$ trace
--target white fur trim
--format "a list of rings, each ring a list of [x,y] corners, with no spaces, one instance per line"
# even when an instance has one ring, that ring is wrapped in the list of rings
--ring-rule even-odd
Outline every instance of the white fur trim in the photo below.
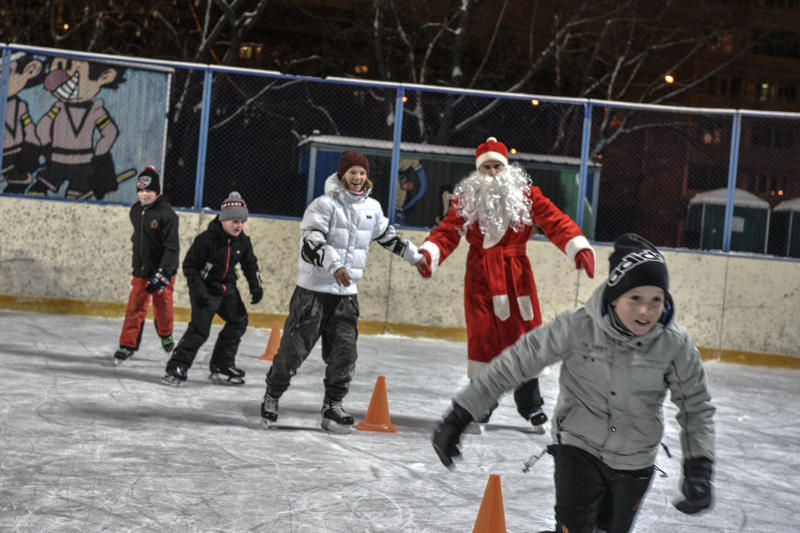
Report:
[[[519,308],[521,316],[524,320],[529,321],[534,319],[534,311],[532,305],[531,299],[529,295],[525,295],[518,297],[517,301]]]
[[[570,240],[565,247],[565,251],[570,260],[573,262],[575,261],[575,257],[579,251],[586,249],[590,250],[594,259],[596,259],[594,251],[586,237],[582,235],[579,235]]]
[[[483,153],[478,157],[476,159],[476,169],[479,169],[481,165],[487,161],[494,160],[502,162],[506,166],[508,166],[508,161],[505,156],[498,152],[487,151]]]
[[[510,315],[510,303],[509,298],[507,294],[501,295],[496,295],[492,297],[493,307],[494,313],[502,322],[508,319]]]
[[[432,274],[431,277],[435,274],[439,264],[440,256],[440,250],[438,246],[434,243],[430,241],[425,241],[419,248],[420,251],[425,250],[430,254],[431,258],[431,262],[430,266]]]

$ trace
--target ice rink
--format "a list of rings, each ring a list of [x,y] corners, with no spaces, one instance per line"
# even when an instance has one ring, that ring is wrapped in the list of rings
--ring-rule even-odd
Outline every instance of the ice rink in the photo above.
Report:
[[[508,532],[534,532],[553,527],[552,459],[546,454],[527,474],[522,472],[523,461],[549,443],[549,434],[541,436],[501,429],[464,437],[464,458],[451,473],[438,462],[429,441],[432,424],[447,410],[452,394],[465,383],[466,345],[457,343],[392,336],[360,336],[356,378],[344,405],[359,422],[364,418],[378,376],[385,376],[391,419],[399,433],[355,432],[341,437],[318,430],[323,368],[317,346],[281,400],[281,422],[308,429],[263,430],[257,424],[267,362],[257,360],[265,347],[270,330],[249,328],[240,347],[238,365],[247,371],[247,383],[241,387],[218,386],[207,382],[207,362],[218,327],[200,352],[183,388],[171,388],[160,384],[166,358],[150,321],[146,324],[141,350],[122,366],[112,364],[122,320],[0,311],[0,363],[2,411],[0,426],[0,531],[61,532],[135,531],[376,532],[471,532],[490,473],[500,475]],[[706,365],[717,414],[716,505],[712,511],[692,518],[677,512],[670,503],[679,495],[680,448],[672,403],[665,404],[668,421],[665,441],[673,458],[660,451],[657,464],[666,475],[656,477],[637,521],[636,532],[798,532],[800,524],[800,372],[711,362]],[[508,394],[493,417],[493,423],[523,426]],[[558,368],[541,380],[548,414],[555,401]],[[187,324],[177,323],[176,341]]]

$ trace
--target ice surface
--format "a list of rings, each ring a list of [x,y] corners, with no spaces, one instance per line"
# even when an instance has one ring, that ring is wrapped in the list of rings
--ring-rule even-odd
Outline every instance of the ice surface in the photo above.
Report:
[[[146,323],[141,350],[120,367],[112,364],[122,320],[0,311],[0,531],[62,532],[135,531],[376,532],[471,532],[490,473],[500,475],[508,532],[529,532],[552,528],[553,504],[552,460],[547,454],[524,474],[522,462],[545,447],[550,437],[503,429],[464,437],[463,459],[451,473],[438,462],[429,442],[431,427],[447,408],[452,394],[465,383],[466,347],[460,343],[389,336],[360,336],[357,373],[344,405],[359,422],[364,417],[378,376],[385,375],[391,420],[399,430],[394,434],[356,431],[343,437],[319,431],[323,367],[317,346],[281,400],[281,422],[309,429],[264,431],[257,424],[267,362],[259,361],[270,331],[250,328],[242,340],[237,363],[248,372],[244,387],[223,387],[207,382],[207,361],[218,327],[201,350],[184,387],[172,388],[160,384],[166,359],[151,322]],[[711,362],[706,365],[717,411],[716,505],[713,511],[694,518],[680,514],[670,504],[678,494],[680,454],[673,404],[667,403],[668,426],[664,441],[674,458],[660,452],[657,464],[667,475],[655,478],[638,520],[636,531],[657,533],[765,531],[797,532],[800,506],[800,372]],[[491,420],[497,424],[523,425],[508,394]],[[541,380],[548,413],[555,399],[558,372],[556,368]],[[176,339],[187,325],[176,324]]]

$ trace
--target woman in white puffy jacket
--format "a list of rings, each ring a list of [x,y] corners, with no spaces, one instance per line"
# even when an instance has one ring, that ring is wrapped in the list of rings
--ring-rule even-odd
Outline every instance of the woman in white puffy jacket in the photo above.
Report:
[[[359,308],[357,297],[357,283],[363,276],[371,243],[374,239],[385,248],[400,256],[414,267],[423,258],[411,242],[399,238],[383,212],[380,203],[369,196],[373,188],[369,177],[369,162],[363,154],[349,150],[342,153],[337,172],[328,177],[325,184],[325,194],[317,198],[307,207],[300,228],[301,233],[297,285],[293,294],[279,349],[266,376],[266,390],[261,409],[262,424],[268,426],[278,419],[278,400],[289,386],[291,378],[307,357],[318,339],[322,336],[322,357],[326,365],[321,427],[331,432],[349,433],[354,419],[343,410],[342,402],[354,374],[357,355],[356,343]]]

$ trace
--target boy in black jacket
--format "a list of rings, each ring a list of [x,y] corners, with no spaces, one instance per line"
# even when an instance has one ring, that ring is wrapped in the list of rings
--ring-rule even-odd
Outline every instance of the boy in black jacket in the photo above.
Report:
[[[176,214],[160,195],[160,177],[153,166],[147,166],[137,177],[137,195],[139,199],[131,208],[129,214],[133,227],[132,244],[132,271],[131,291],[117,351],[114,355],[116,364],[120,364],[131,356],[138,349],[151,296],[153,304],[155,326],[165,351],[170,352],[174,346],[173,333],[173,299],[174,281],[179,259],[179,220]]]
[[[166,373],[162,380],[166,385],[178,386],[186,380],[188,371],[199,349],[208,338],[214,314],[218,314],[226,323],[217,338],[209,363],[211,381],[222,384],[239,385],[244,384],[245,371],[235,366],[235,358],[241,338],[245,332],[248,324],[248,315],[236,285],[237,275],[234,267],[239,264],[247,280],[252,304],[258,303],[263,296],[262,281],[250,238],[243,232],[248,215],[246,204],[238,192],[232,192],[222,204],[218,217],[210,222],[207,230],[196,237],[182,264],[183,272],[187,280],[192,308],[191,321],[166,366]]]

